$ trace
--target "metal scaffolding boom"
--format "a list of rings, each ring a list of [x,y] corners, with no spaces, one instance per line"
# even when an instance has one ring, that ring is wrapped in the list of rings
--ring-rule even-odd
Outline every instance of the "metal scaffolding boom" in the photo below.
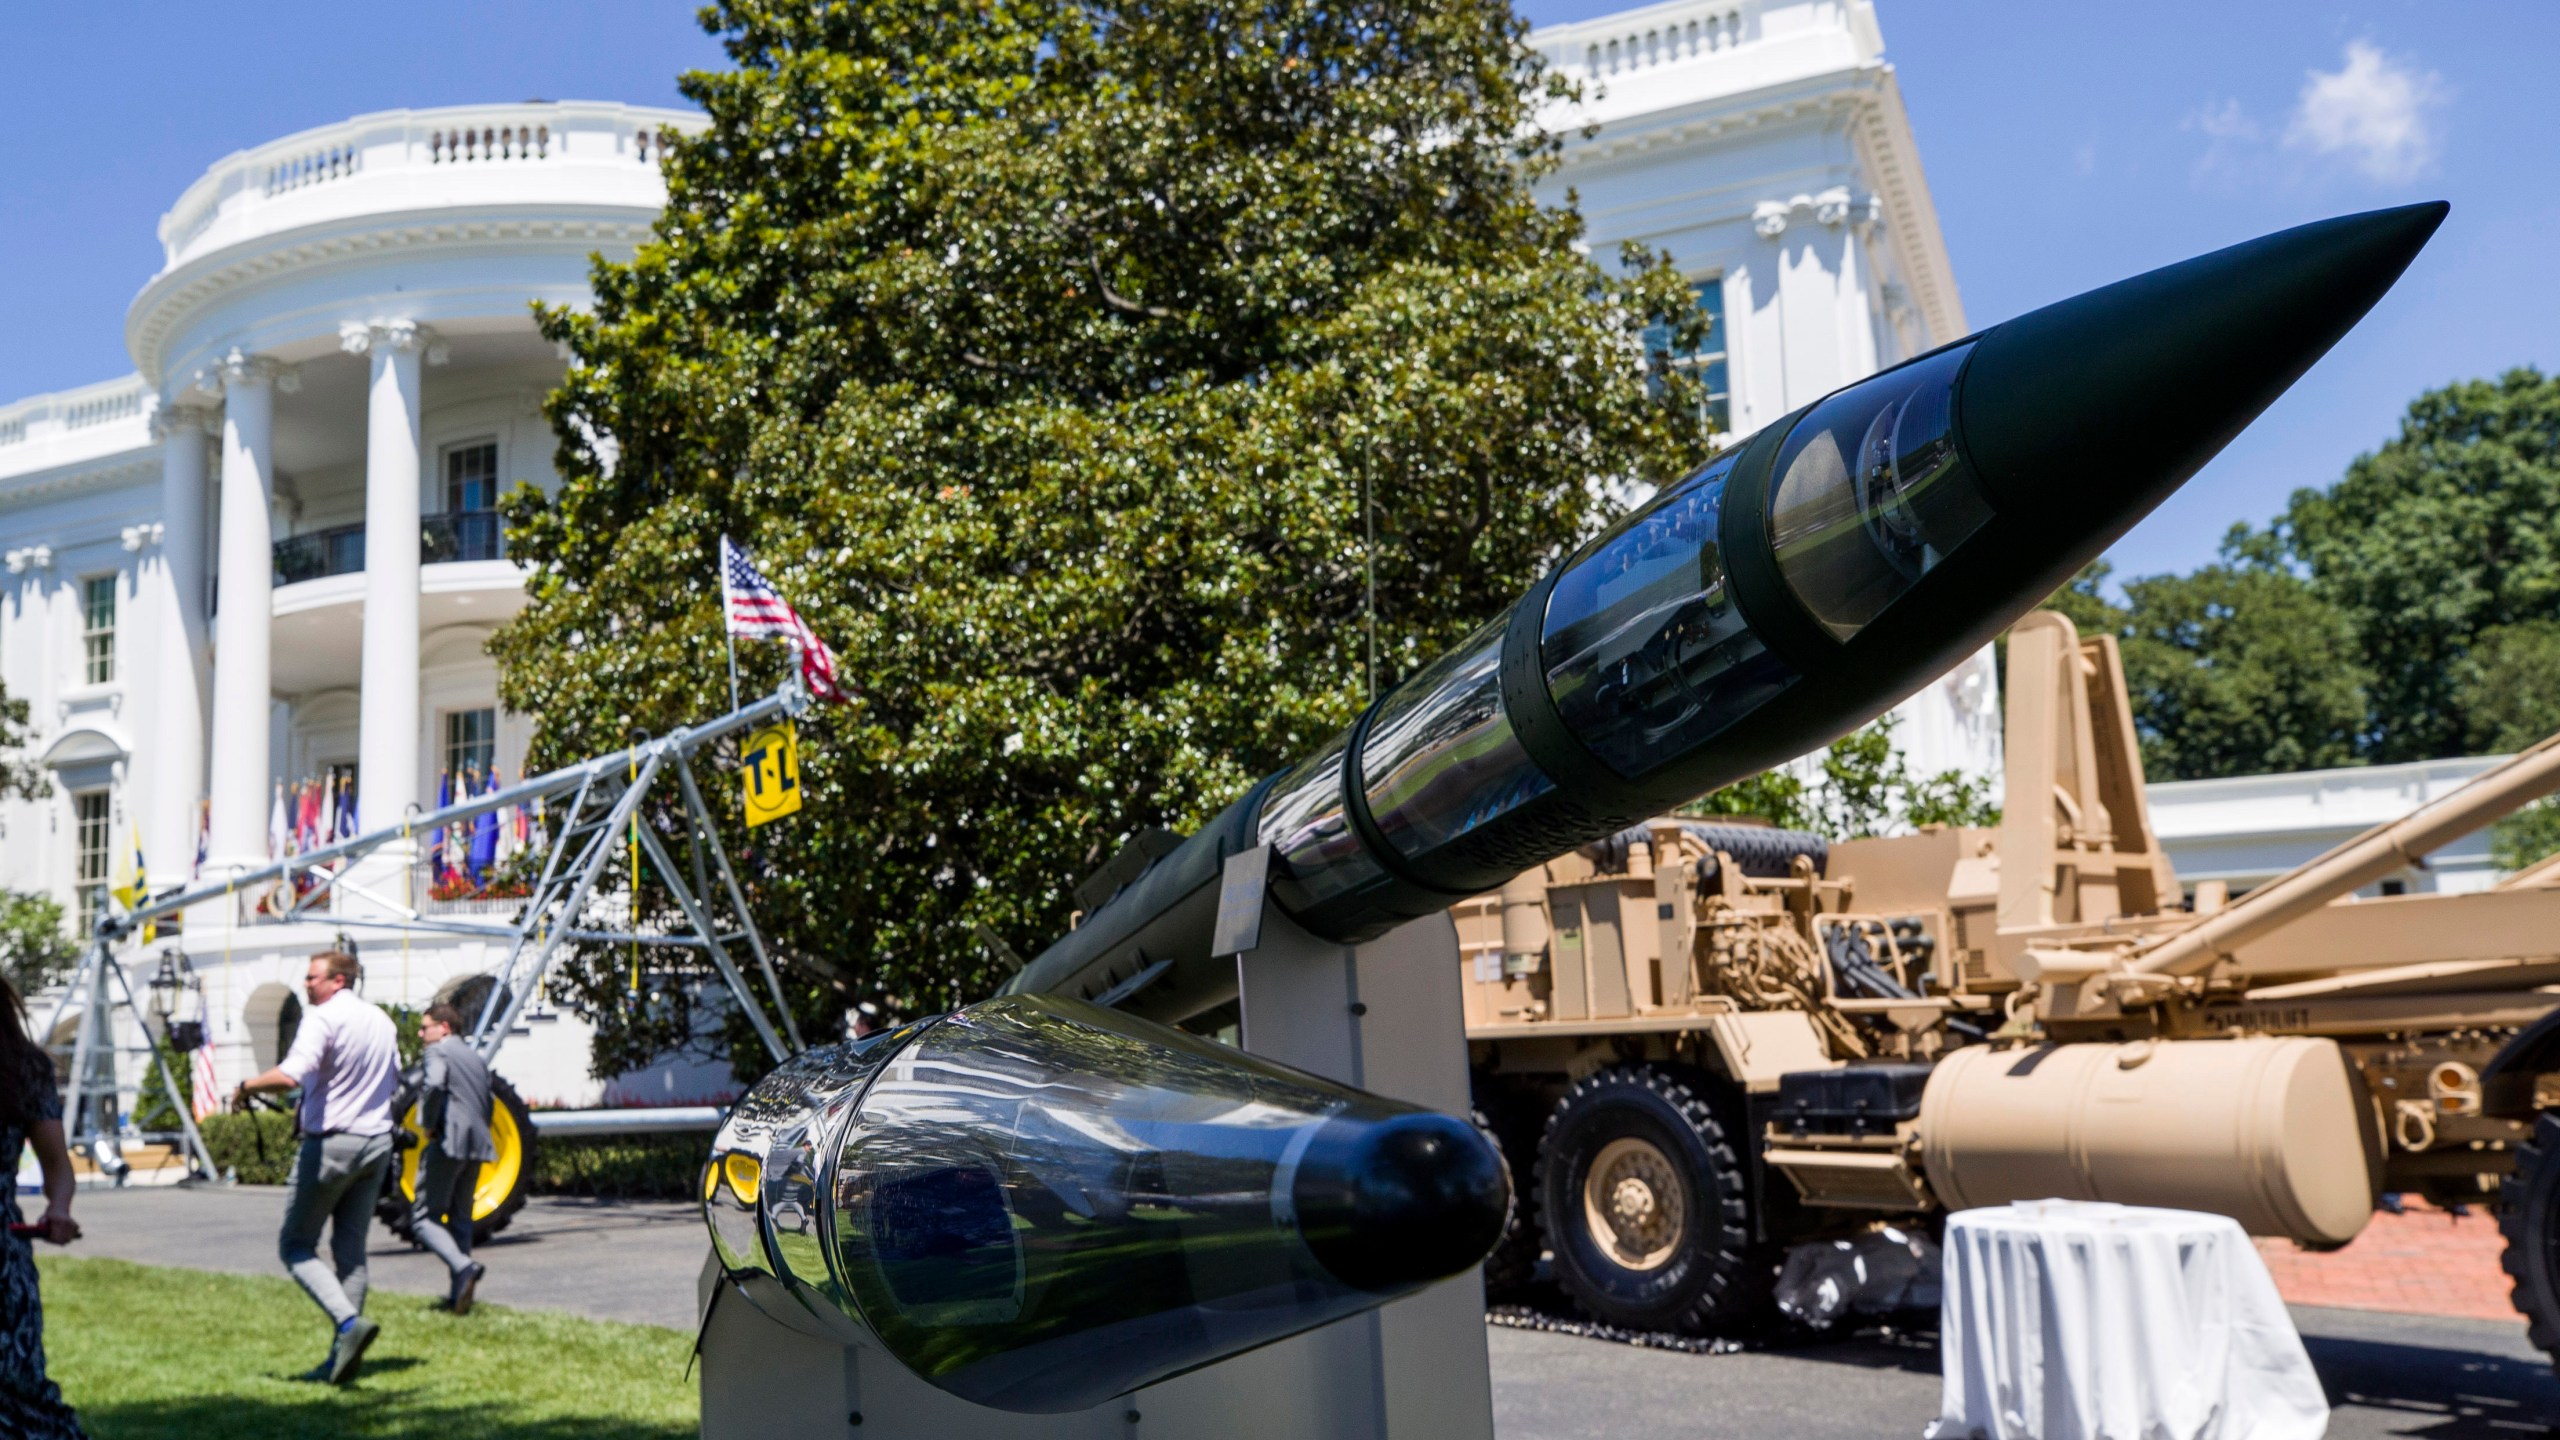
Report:
[[[804,714],[809,700],[796,673],[773,693],[717,717],[378,829],[211,882],[173,891],[104,913],[46,1033],[52,1033],[76,997],[84,997],[66,1112],[73,1117],[74,1142],[100,1161],[113,1157],[114,1078],[94,1076],[96,1045],[112,1046],[110,981],[147,1037],[150,1032],[115,953],[153,921],[201,906],[228,904],[272,886],[281,904],[260,906],[243,928],[323,921],[343,929],[469,936],[507,942],[507,954],[471,1027],[470,1041],[485,1059],[496,1055],[565,944],[607,942],[698,950],[706,956],[776,1062],[804,1045],[690,762],[695,751],[764,722]],[[433,914],[371,890],[351,878],[358,863],[388,848],[507,808],[567,798],[555,818],[546,812],[541,872],[513,920]],[[691,932],[642,933],[636,903],[638,875],[629,876],[633,901],[619,928],[586,915],[600,879],[618,851],[632,845],[647,858]],[[188,1103],[154,1047],[153,1064],[177,1112],[191,1171],[209,1180],[215,1173]],[[654,788],[662,787],[682,817],[687,864],[681,866],[641,809]],[[742,941],[781,1021],[779,1029],[731,952]],[[712,909],[714,877],[734,916],[734,928],[723,931]],[[334,902],[342,895],[364,903],[344,908]]]

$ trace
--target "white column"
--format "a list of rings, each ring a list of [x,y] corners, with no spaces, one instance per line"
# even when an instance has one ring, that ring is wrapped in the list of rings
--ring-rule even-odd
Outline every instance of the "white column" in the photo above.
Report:
[[[238,870],[260,866],[268,860],[266,826],[272,781],[270,746],[271,705],[270,636],[272,604],[272,412],[277,363],[235,350],[215,368],[224,392],[218,550],[219,600],[215,629],[208,870]]]
[[[202,407],[171,404],[155,412],[154,427],[163,444],[163,462],[157,564],[144,566],[139,579],[157,651],[151,761],[144,844],[148,872],[157,886],[183,881],[193,873],[205,777],[206,617],[206,433],[215,421]]]
[[[366,584],[362,639],[358,795],[360,828],[370,830],[399,824],[409,806],[419,801],[421,486],[419,328],[407,319],[343,327],[342,348],[371,355],[366,456]]]

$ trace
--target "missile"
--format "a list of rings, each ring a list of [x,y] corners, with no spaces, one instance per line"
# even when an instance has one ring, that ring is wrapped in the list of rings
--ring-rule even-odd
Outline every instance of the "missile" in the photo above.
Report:
[[[2193,474],[2345,334],[2396,280],[2447,213],[2440,203],[2348,216],[2281,232],[2071,298],[1898,365],[1791,413],[1661,491],[1581,547],[1466,641],[1385,693],[1342,733],[1152,861],[990,999],[928,1022],[799,1056],[759,1083],[724,1122],[704,1177],[704,1210],[719,1261],[737,1291],[776,1320],[846,1343],[882,1347],[918,1376],[970,1402],[1021,1412],[1071,1411],[1370,1307],[1477,1264],[1500,1235],[1511,1195],[1499,1153],[1470,1124],[1335,1084],[1170,1028],[1233,997],[1236,974],[1211,937],[1226,860],[1260,852],[1275,908],[1313,936],[1351,945],[1496,886],[1511,875],[1847,734],[1929,682],[2043,600]]]
[[[722,1269],[748,1301],[776,1320],[822,1338],[883,1349],[919,1377],[971,1403],[1030,1414],[1070,1411],[1383,1303],[1479,1264],[1506,1224],[1511,1186],[1498,1150],[1470,1123],[1337,1084],[1132,1015],[1053,995],[996,998],[879,1036],[805,1052],[760,1081],[723,1122],[704,1176],[704,1213]]]
[[[1170,959],[1125,1005],[1175,1021],[1232,997],[1234,967],[1210,951],[1221,875],[1228,856],[1267,847],[1269,899],[1316,937],[1353,944],[1500,884],[1508,876],[1823,745],[1869,722],[1982,646],[2059,588],[2203,466],[2349,330],[2395,282],[2448,212],[2434,202],[2335,218],[2262,237],[2058,302],[1875,374],[1783,417],[1661,491],[1576,551],[1475,634],[1386,693],[1329,744],[1258,785],[1198,833],[1160,857],[1007,982],[1007,991],[1099,996]]]

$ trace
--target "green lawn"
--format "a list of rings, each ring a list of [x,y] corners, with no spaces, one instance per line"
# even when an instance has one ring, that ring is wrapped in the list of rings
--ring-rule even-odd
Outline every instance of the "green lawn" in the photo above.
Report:
[[[395,1437],[399,1440],[460,1440],[481,1436],[558,1440],[675,1440],[698,1432],[697,1390],[686,1374],[691,1337],[659,1328],[481,1306],[462,1320],[435,1311],[427,1298],[376,1291],[367,1311],[384,1326],[356,1383],[342,1390],[292,1379],[322,1358],[327,1331],[314,1305],[288,1280],[142,1266],[119,1261],[40,1257],[50,1371],[96,1439],[285,1440],[289,1437]]]

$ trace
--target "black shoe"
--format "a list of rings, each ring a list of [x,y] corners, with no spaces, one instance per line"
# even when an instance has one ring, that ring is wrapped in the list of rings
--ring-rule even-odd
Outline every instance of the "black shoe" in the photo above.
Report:
[[[326,1379],[332,1385],[344,1385],[353,1381],[360,1370],[364,1354],[380,1332],[380,1324],[360,1315],[338,1333],[328,1361]]]
[[[470,1262],[461,1270],[454,1273],[448,1303],[451,1312],[457,1316],[467,1315],[472,1307],[477,1284],[485,1274],[485,1266],[477,1262]]]

